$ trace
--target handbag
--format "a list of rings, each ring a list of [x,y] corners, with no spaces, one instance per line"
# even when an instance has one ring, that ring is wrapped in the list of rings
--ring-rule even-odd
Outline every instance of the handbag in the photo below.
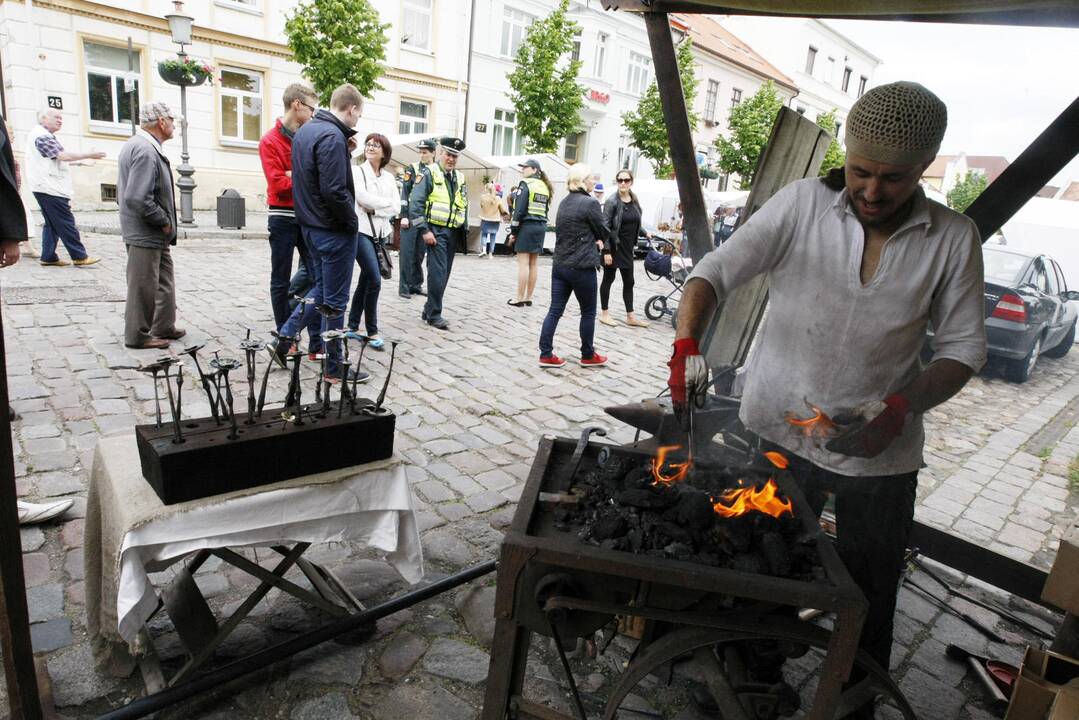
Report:
[[[366,211],[372,232],[370,236],[375,248],[375,253],[378,263],[380,276],[387,281],[392,278],[393,265],[384,238],[376,235],[373,222],[374,213],[371,211]],[[363,166],[360,167],[364,182],[365,190],[369,189],[368,188],[366,173]]]

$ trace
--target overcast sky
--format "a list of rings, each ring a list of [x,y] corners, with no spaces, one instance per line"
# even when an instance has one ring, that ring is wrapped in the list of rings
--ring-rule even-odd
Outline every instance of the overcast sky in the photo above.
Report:
[[[940,96],[948,106],[949,125],[941,150],[942,154],[1001,155],[1013,162],[1032,140],[1079,95],[1079,29],[829,20],[827,22],[883,61],[875,76],[874,85],[902,79],[920,82]],[[1079,178],[1079,158],[1075,158],[1050,183],[1056,185]]]

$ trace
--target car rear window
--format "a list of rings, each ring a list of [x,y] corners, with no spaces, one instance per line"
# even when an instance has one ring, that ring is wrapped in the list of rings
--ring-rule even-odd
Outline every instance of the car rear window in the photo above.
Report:
[[[985,250],[983,254],[984,262],[984,273],[987,280],[1011,284],[1017,282],[1020,278],[1020,274],[1028,264],[1029,258],[1020,255],[1004,252]]]

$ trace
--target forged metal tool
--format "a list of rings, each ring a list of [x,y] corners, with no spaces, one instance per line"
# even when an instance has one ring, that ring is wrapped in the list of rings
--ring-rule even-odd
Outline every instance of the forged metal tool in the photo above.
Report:
[[[209,364],[218,371],[218,375],[223,378],[225,389],[225,401],[227,405],[231,428],[228,439],[236,439],[238,436],[238,431],[236,419],[233,407],[233,398],[229,381],[229,373],[234,370],[240,367],[240,361],[232,358],[222,358],[217,357]]]
[[[172,389],[170,371],[171,363],[167,363],[164,368],[164,375],[174,433],[174,441],[177,445],[182,442],[182,436],[180,426],[180,407],[175,403]],[[182,364],[178,371],[178,375],[182,376]]]
[[[151,374],[154,387],[156,425],[159,429],[162,425],[161,419],[160,400],[157,381],[158,377],[158,373],[167,368],[167,364],[163,363],[161,359],[144,366],[138,367],[139,371]]]
[[[350,407],[350,414],[356,414],[357,410],[355,405],[355,401],[357,396],[357,386],[358,380],[361,370],[363,356],[370,339],[365,335],[353,332],[351,336],[360,341],[361,347],[352,381]]]
[[[581,462],[585,457],[585,451],[588,447],[588,441],[593,433],[602,437],[606,437],[606,428],[599,425],[590,425],[581,432],[581,439],[577,439],[577,446],[573,451],[573,456],[570,460],[570,472],[565,474],[559,482],[557,491],[561,494],[569,493],[573,485],[573,478],[577,477],[577,472],[581,466]]]
[[[182,390],[184,382],[183,367],[183,363],[179,362],[177,368],[177,395],[176,400],[177,414],[176,419],[177,431],[177,443],[183,442],[182,431]]]
[[[207,377],[202,370],[199,362],[197,356],[198,351],[205,347],[205,342],[193,345],[184,347],[179,354],[186,354],[190,356],[194,363],[203,388],[209,402],[212,416],[216,424],[220,426],[220,420],[217,409],[217,402],[210,388],[210,383]]]
[[[240,343],[240,347],[244,350],[249,391],[247,400],[248,408],[248,418],[246,422],[248,425],[255,423],[255,413],[256,405],[255,392],[256,354],[265,347],[264,342],[249,339],[251,331],[249,327],[247,330],[247,338]]]
[[[300,381],[300,363],[303,355],[299,350],[295,350],[287,355],[287,360],[294,361],[286,401],[286,406],[282,416],[291,412],[292,417],[285,420],[291,421],[298,426],[303,425],[303,415],[301,402],[302,398],[302,387]]]
[[[320,385],[322,389],[322,401],[320,417],[326,418],[329,412],[330,394],[330,379],[327,373],[328,360],[330,355],[331,344],[336,341],[341,341],[346,334],[340,330],[328,330],[320,334],[324,343],[324,350],[321,369],[320,381]],[[343,362],[339,359],[339,363],[344,367],[346,367]]]
[[[337,414],[339,420],[342,416],[343,408],[345,404],[345,400],[349,393],[349,386],[347,374],[350,367],[348,344],[349,337],[349,333],[343,333],[342,340],[342,347],[343,353],[341,365],[341,375],[340,379],[341,385],[341,389]]]
[[[391,355],[386,377],[382,388],[374,406],[374,411],[376,414],[381,412],[382,406],[392,374],[394,364],[396,349],[401,341],[396,339],[391,339]]]

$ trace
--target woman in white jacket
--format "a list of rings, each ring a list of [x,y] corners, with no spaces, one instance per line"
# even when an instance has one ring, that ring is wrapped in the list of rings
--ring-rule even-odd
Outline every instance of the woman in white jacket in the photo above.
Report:
[[[373,349],[382,349],[385,342],[378,336],[377,305],[381,287],[381,279],[375,244],[385,240],[392,232],[390,220],[400,209],[400,197],[394,175],[384,169],[391,159],[392,148],[388,139],[383,134],[371,133],[366,137],[363,147],[365,161],[353,170],[359,228],[356,259],[360,269],[359,281],[354,293],[348,318],[348,328],[355,333],[363,317],[369,344]]]

